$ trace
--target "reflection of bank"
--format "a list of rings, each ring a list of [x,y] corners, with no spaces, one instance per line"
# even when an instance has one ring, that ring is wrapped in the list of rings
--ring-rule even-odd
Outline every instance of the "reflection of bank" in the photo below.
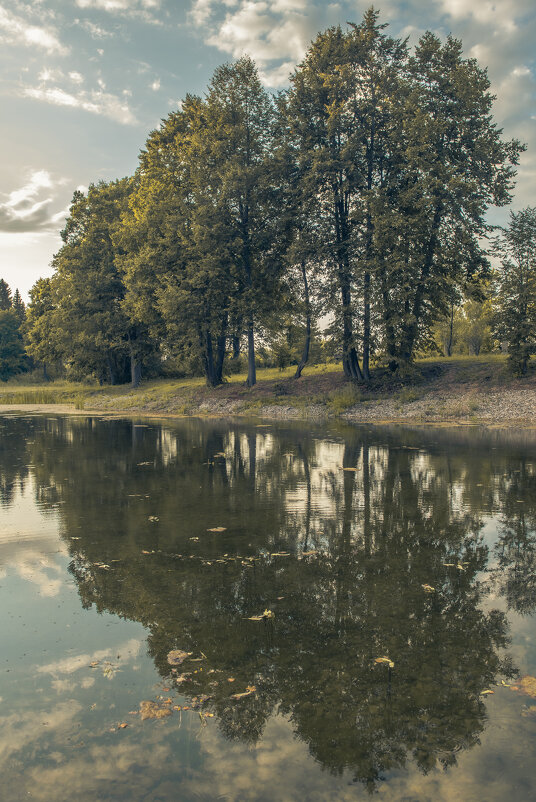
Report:
[[[149,650],[161,675],[174,682],[166,656],[172,648],[205,655],[202,661],[183,665],[177,691],[218,715],[220,729],[229,739],[257,743],[276,710],[285,714],[317,760],[335,773],[346,769],[371,788],[383,774],[413,759],[424,772],[437,763],[454,764],[456,753],[475,744],[484,726],[485,710],[480,694],[502,671],[497,649],[506,644],[506,622],[498,612],[481,612],[484,590],[476,580],[488,557],[479,535],[484,481],[493,484],[511,458],[469,448],[449,450],[447,441],[419,448],[415,433],[354,429],[328,437],[292,427],[260,429],[255,426],[190,420],[165,428],[135,426],[129,422],[78,419],[35,433],[30,455],[42,487],[56,486],[63,529],[82,603],[143,623],[149,632]],[[275,610],[273,623],[246,620],[266,609]],[[237,701],[230,696],[253,684],[257,693]],[[395,664],[392,675],[374,659],[387,655]]]

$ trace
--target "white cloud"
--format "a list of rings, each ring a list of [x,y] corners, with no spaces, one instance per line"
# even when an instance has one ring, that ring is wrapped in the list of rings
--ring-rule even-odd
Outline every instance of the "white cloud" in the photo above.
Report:
[[[225,3],[228,7],[223,19],[214,19],[217,8],[222,5],[211,0],[195,0],[190,10],[189,19],[192,24],[205,27],[208,33],[205,42],[236,58],[247,53],[257,62],[261,77],[268,86],[279,86],[287,82],[289,73],[297,62],[303,57],[311,40],[329,14],[329,7],[322,4],[308,3],[304,0],[235,0]]]
[[[69,52],[68,48],[61,44],[54,30],[48,27],[44,27],[30,24],[28,21],[8,11],[4,6],[0,5],[0,31],[6,32],[7,36],[2,38],[2,44],[10,44],[21,45],[43,49],[49,53],[54,53],[60,55],[65,55]]]
[[[161,87],[161,83],[159,78],[157,78],[151,83],[150,88],[154,91],[159,91]]]
[[[160,0],[76,0],[77,6],[82,9],[91,9],[105,12],[116,15],[138,18],[145,22],[153,24],[161,24],[160,20],[155,16],[155,12],[159,12],[161,4]]]
[[[98,39],[102,39],[107,38],[113,36],[113,32],[109,31],[98,25],[89,20],[76,20],[75,22],[85,29],[93,38]]]
[[[130,125],[136,124],[137,120],[124,99],[105,91],[104,83],[99,81],[100,89],[91,91],[81,90],[70,92],[58,87],[49,87],[42,85],[35,87],[26,86],[22,89],[25,96],[55,105],[80,109],[95,114],[107,117],[121,124]]]
[[[50,209],[53,199],[51,192],[54,188],[54,183],[49,172],[45,170],[39,170],[31,173],[24,185],[8,194],[6,200],[0,204],[0,231],[7,232],[32,232],[49,229],[54,226],[55,215],[51,214]]]
[[[79,84],[83,83],[84,79],[82,75],[78,72],[74,71],[70,71],[72,72],[69,72],[69,77],[71,81],[77,84]]]

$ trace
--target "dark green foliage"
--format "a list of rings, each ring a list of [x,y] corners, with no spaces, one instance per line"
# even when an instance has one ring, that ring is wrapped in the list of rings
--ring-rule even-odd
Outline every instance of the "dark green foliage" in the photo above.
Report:
[[[8,285],[4,279],[0,279],[0,310],[3,311],[10,309],[12,305],[11,291]]]
[[[24,347],[20,329],[20,324],[16,311],[12,309],[0,310],[0,380],[5,381],[12,376],[25,370],[27,366],[27,358],[24,351]]]
[[[501,263],[496,276],[497,294],[494,324],[496,336],[508,346],[508,360],[511,371],[518,376],[526,374],[529,357],[536,345],[536,207],[528,207],[517,213],[511,213],[509,226],[503,229],[496,243],[496,254],[500,257]]]

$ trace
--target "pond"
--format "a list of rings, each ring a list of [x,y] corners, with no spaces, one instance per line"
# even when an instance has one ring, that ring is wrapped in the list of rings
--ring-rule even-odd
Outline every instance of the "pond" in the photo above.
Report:
[[[536,431],[320,426],[187,419],[165,422],[11,414],[0,418],[0,614],[2,642],[0,661],[0,800],[26,800],[182,800],[313,800],[434,800],[534,800],[536,790]]]

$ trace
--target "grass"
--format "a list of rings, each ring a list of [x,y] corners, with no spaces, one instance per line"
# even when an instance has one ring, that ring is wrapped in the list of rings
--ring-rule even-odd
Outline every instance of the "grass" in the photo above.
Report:
[[[405,406],[422,400],[423,415],[446,419],[475,417],[480,407],[479,401],[488,389],[536,387],[536,359],[530,366],[530,374],[522,380],[514,379],[507,372],[505,355],[495,354],[476,357],[427,358],[418,360],[406,376],[395,375],[385,366],[375,365],[371,384],[366,387],[351,384],[345,378],[339,364],[308,366],[299,380],[294,380],[295,365],[281,370],[274,368],[259,368],[257,372],[258,383],[252,388],[247,387],[245,372],[228,376],[221,387],[209,388],[202,377],[145,379],[138,389],[125,385],[113,387],[59,380],[43,383],[42,376],[33,376],[24,383],[21,376],[0,385],[0,404],[71,404],[80,410],[86,409],[132,413],[196,415],[203,406],[216,414],[249,413],[254,414],[266,406],[286,406],[297,409],[306,417],[313,406],[315,416],[320,406],[330,416],[338,416],[358,405],[380,404],[386,400],[394,400],[401,416],[405,416]],[[408,414],[414,415],[417,409],[409,407]]]

